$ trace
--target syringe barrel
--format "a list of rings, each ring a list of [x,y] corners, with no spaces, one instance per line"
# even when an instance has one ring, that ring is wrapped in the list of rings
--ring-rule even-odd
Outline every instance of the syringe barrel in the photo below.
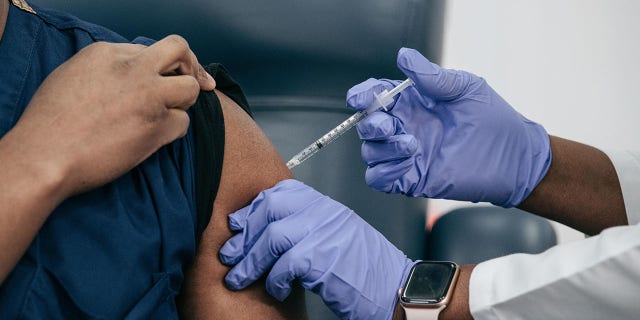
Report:
[[[393,102],[393,97],[409,86],[413,84],[412,79],[407,79],[391,90],[382,92],[379,96],[376,96],[375,102],[368,108],[355,113],[337,126],[304,149],[287,162],[287,166],[290,170],[304,161],[320,150],[320,149],[334,141],[357,124],[361,120],[369,114],[386,105],[382,105],[380,104],[386,101],[389,103]]]
[[[306,160],[325,146],[331,143],[355,126],[358,122],[368,114],[368,111],[364,110],[356,113],[344,121],[335,128],[315,141],[293,157],[292,159],[287,162],[287,167],[291,169]]]

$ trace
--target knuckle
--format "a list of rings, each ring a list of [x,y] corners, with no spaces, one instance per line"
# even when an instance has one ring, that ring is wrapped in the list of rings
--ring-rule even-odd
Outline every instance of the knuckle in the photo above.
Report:
[[[78,56],[82,55],[89,59],[97,61],[108,61],[112,60],[115,55],[114,48],[112,44],[105,42],[96,42],[84,48],[79,52]]]
[[[128,46],[138,51],[141,51],[147,48],[145,45],[136,43],[131,43],[133,44],[128,44]]]
[[[263,203],[266,209],[267,217],[268,221],[271,222],[276,221],[288,215],[290,211],[284,204],[289,203],[286,198],[282,195],[277,193],[273,193],[264,199]]]
[[[273,239],[275,241],[279,240],[284,234],[285,230],[285,229],[282,224],[275,223],[271,223],[266,227],[265,232],[266,236],[267,235],[269,239]]]
[[[181,115],[178,120],[175,120],[178,122],[177,127],[178,127],[177,138],[181,138],[185,136],[187,134],[189,127],[190,123],[190,119],[187,113],[188,112],[181,112]]]
[[[142,121],[152,127],[156,127],[158,123],[161,123],[167,117],[169,110],[162,106],[163,107],[156,107],[142,108],[141,115]]]
[[[100,42],[96,42],[84,48],[83,50],[88,51],[103,51],[108,50],[112,47],[111,44],[101,41]]]
[[[189,80],[187,84],[187,89],[190,90],[191,93],[196,99],[200,91],[200,85],[196,78],[190,77],[189,76]]]
[[[289,195],[282,193],[273,193],[269,199],[270,202],[272,206],[271,207],[275,210],[282,211],[286,211],[286,207],[282,205],[288,203],[287,198],[289,198]]]
[[[190,50],[188,42],[181,36],[175,34],[171,34],[173,35],[170,35],[165,38],[171,45],[175,47],[181,51],[186,52]]]
[[[267,238],[268,247],[270,251],[273,256],[279,256],[290,248],[294,245],[288,240],[287,233],[288,229],[286,225],[277,223],[273,223],[268,225],[264,233]]]
[[[377,191],[384,192],[391,191],[388,185],[388,181],[387,177],[381,176],[377,168],[373,167],[367,169],[365,175],[365,181],[368,186],[373,189]]]
[[[181,91],[184,92],[186,98],[185,101],[187,105],[187,106],[191,106],[195,104],[196,103],[199,96],[200,91],[200,87],[198,82],[195,78],[191,77],[187,77],[188,81],[185,81],[185,83]]]
[[[459,71],[445,70],[441,70],[445,76],[437,78],[439,81],[437,83],[438,89],[448,98],[445,100],[457,100],[462,98],[469,93],[470,89],[472,89],[472,85],[475,81],[475,76],[472,74],[465,71]]]
[[[291,247],[293,248],[287,251],[288,260],[295,264],[299,265],[300,263],[304,263],[308,261],[309,260],[305,259],[308,254],[308,252],[303,252],[305,251],[298,250],[294,247]],[[307,272],[303,272],[304,275]]]
[[[274,198],[272,194],[270,194],[266,196],[262,202],[262,206],[263,206],[269,211],[267,212],[278,211],[279,209],[277,205],[277,202],[274,201]]]
[[[149,124],[152,128],[156,128],[157,124],[161,122],[165,117],[164,112],[160,111],[156,112],[148,112],[144,114],[144,121]]]
[[[201,80],[205,80],[209,77],[207,77],[207,73],[201,65],[197,61],[195,61],[196,75],[197,79]]]
[[[196,104],[198,97],[198,95],[192,95],[190,100],[187,102],[187,106],[192,106]]]

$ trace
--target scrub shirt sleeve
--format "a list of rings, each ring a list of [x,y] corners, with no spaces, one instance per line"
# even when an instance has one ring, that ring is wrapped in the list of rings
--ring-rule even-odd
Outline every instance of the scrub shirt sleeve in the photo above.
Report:
[[[624,199],[629,225],[606,229],[599,235],[580,241],[563,244],[537,255],[521,254],[512,255],[487,261],[477,265],[471,275],[469,293],[469,303],[472,315],[477,319],[636,319],[640,313],[640,304],[637,299],[640,288],[640,223],[640,152],[607,152],[617,171]]]

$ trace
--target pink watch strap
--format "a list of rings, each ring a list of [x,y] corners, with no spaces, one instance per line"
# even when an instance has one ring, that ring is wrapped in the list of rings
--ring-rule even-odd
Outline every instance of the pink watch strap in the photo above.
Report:
[[[447,305],[442,305],[437,308],[421,308],[415,307],[417,308],[406,307],[403,305],[403,309],[404,309],[407,320],[437,320],[440,313]]]

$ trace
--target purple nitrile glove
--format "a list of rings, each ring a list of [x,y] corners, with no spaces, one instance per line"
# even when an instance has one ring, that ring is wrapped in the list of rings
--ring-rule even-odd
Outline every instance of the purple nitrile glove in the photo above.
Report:
[[[363,141],[362,156],[368,167],[365,178],[368,185],[378,191],[416,196],[491,203],[505,207],[516,206],[524,200],[544,177],[551,163],[551,152],[548,134],[543,127],[527,119],[516,111],[489,86],[484,79],[464,71],[444,69],[430,62],[414,49],[401,48],[397,60],[398,68],[414,81],[415,85],[404,90],[388,108],[388,112],[374,112],[358,124],[358,133]],[[365,109],[373,103],[374,94],[397,85],[400,81],[370,79],[351,88],[347,95],[347,106],[358,110]]]
[[[290,293],[292,280],[298,279],[304,287],[319,295],[327,306],[342,319],[391,319],[396,303],[397,293],[414,262],[350,209],[296,180],[285,180],[270,189],[261,192],[251,204],[229,216],[229,224],[232,230],[239,231],[220,249],[219,256],[223,263],[234,266],[224,278],[229,289],[238,290],[243,289],[267,273],[266,288],[269,294],[282,302]]]

